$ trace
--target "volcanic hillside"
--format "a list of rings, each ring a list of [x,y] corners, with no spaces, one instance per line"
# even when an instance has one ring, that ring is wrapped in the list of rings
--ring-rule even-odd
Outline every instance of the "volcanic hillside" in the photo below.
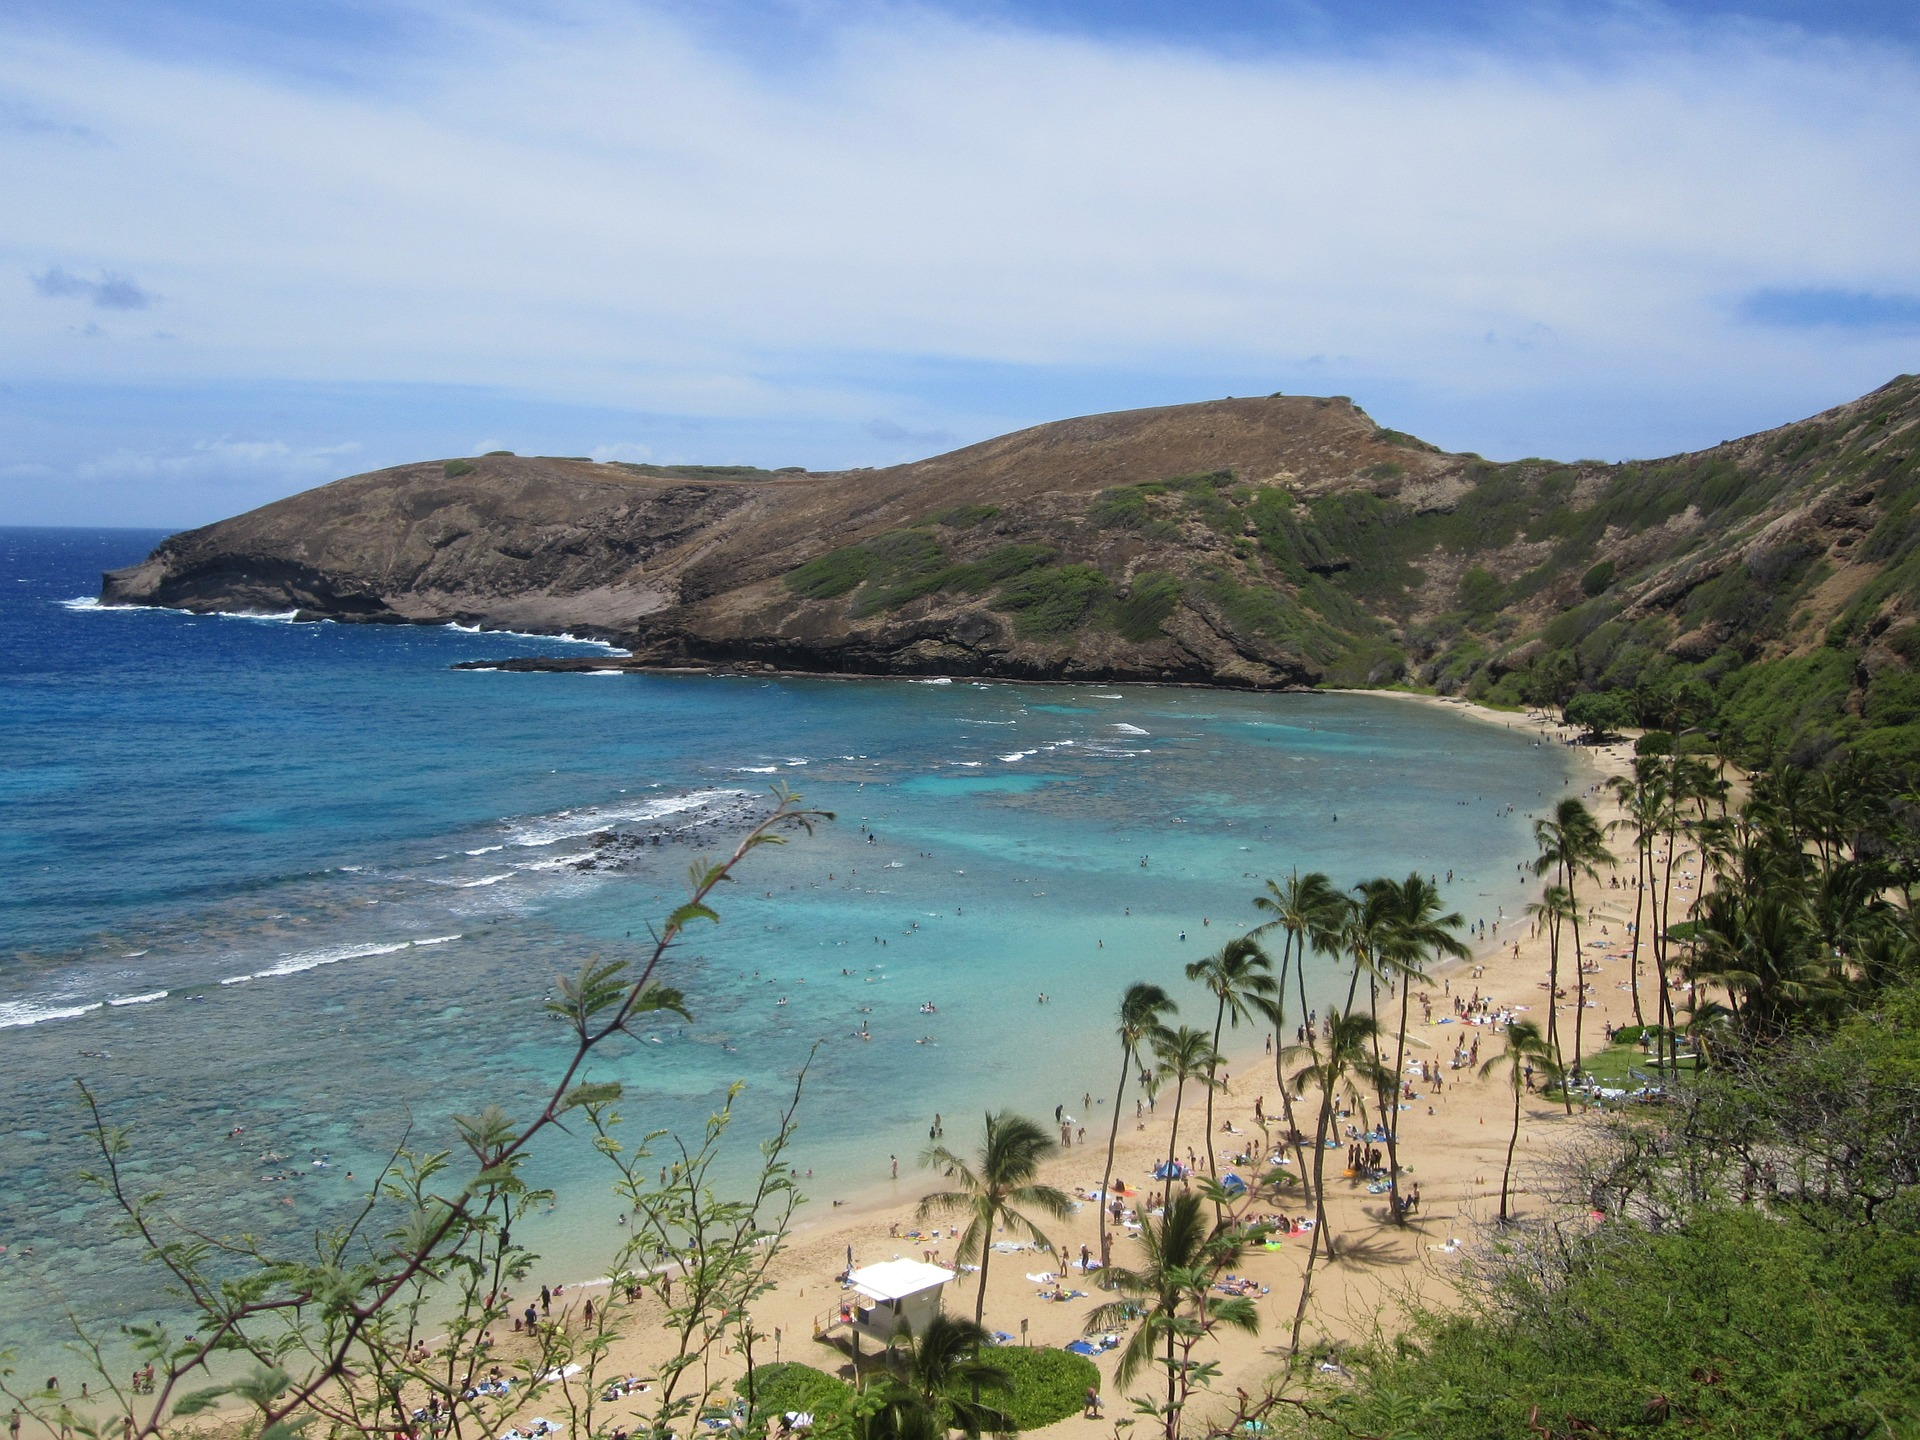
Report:
[[[1718,705],[1768,675],[1745,720],[1819,746],[1868,724],[1905,726],[1907,701],[1894,699],[1919,651],[1920,379],[1909,376],[1814,418],[1689,455],[1642,463],[1485,462],[1380,426],[1344,397],[1233,399],[1049,423],[909,465],[832,473],[622,465],[506,455],[413,464],[345,479],[165,541],[145,563],[106,576],[103,600],[209,610],[297,610],[314,619],[463,624],[601,636],[631,648],[634,667],[681,665],[877,674],[1169,680],[1250,687],[1408,682],[1500,701],[1563,701],[1578,690],[1711,693]]]

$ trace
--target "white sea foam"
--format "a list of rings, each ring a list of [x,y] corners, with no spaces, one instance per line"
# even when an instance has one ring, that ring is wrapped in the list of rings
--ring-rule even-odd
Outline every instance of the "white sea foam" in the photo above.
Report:
[[[912,679],[909,683],[929,685],[949,685],[953,683],[950,677],[938,677],[934,678]]]
[[[1021,761],[1039,752],[1036,748],[1022,751],[1016,751],[999,757],[1003,762],[1012,763]]]
[[[593,676],[618,676],[628,674],[626,670],[609,668],[597,668],[583,673]]]
[[[1095,693],[1091,698],[1107,700],[1119,700],[1125,698],[1120,694],[1113,694]]]
[[[440,945],[453,942],[462,938],[461,934],[454,934],[416,940],[411,943],[414,948],[420,948]]]
[[[785,761],[786,765],[790,767],[806,766],[809,762],[806,758],[790,758]]]
[[[457,882],[454,888],[475,888],[493,885],[512,877],[512,872],[505,872],[465,882]]]
[[[122,1007],[153,1003],[167,998],[169,992],[164,989],[139,995],[111,998],[106,1003],[114,1007]]]
[[[514,869],[520,872],[535,872],[552,871],[570,868],[585,860],[593,858],[593,851],[585,851],[549,857],[527,862],[516,863]]]
[[[736,773],[765,774],[777,773],[779,766],[757,766],[735,767]]]
[[[1140,727],[1125,723],[1115,723],[1110,727],[1124,734],[1147,736],[1150,732]]]
[[[962,761],[960,762],[952,762],[955,766],[963,768],[981,768],[984,762],[974,761]]]
[[[499,851],[505,848],[502,844],[495,844],[467,850],[464,853],[470,856],[475,856]]]
[[[346,961],[396,953],[411,947],[415,942],[408,940],[399,942],[371,943],[302,952],[285,956],[274,964],[263,969],[222,979],[219,983],[224,986],[240,984],[260,979],[279,978]]]
[[[608,642],[580,637],[564,632],[557,634],[546,634],[498,629],[489,629],[476,625],[463,625],[457,622],[448,622],[444,628],[464,634],[486,634],[538,640],[557,640],[596,647],[611,655],[626,656],[632,652]]]
[[[102,1008],[102,1002],[77,1005],[64,1005],[56,1003],[9,1002],[0,1004],[0,1029],[26,1027],[46,1022],[75,1018]]]
[[[623,823],[641,823],[704,807],[721,800],[746,796],[751,792],[735,789],[712,789],[658,797],[635,804],[586,807],[510,822],[509,844],[524,847],[539,847],[603,832]]]

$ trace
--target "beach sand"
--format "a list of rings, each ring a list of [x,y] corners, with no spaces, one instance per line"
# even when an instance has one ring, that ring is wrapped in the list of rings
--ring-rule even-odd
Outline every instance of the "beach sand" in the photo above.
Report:
[[[1390,1225],[1385,1195],[1370,1195],[1359,1180],[1337,1179],[1345,1152],[1328,1158],[1329,1214],[1347,1255],[1315,1272],[1315,1297],[1304,1339],[1358,1340],[1403,1327],[1414,1306],[1447,1306],[1463,1252],[1456,1247],[1497,1214],[1501,1169],[1511,1124],[1511,1091],[1503,1075],[1446,1069],[1437,1095],[1418,1084],[1419,1098],[1401,1115],[1401,1153],[1406,1185],[1417,1182],[1422,1193],[1419,1213],[1404,1228]],[[817,1195],[802,1213],[774,1270],[777,1286],[753,1308],[756,1327],[770,1338],[778,1331],[778,1358],[850,1374],[844,1352],[814,1338],[819,1324],[837,1314],[849,1246],[858,1265],[905,1257],[951,1263],[957,1241],[908,1236],[918,1200],[941,1180],[901,1156],[901,1176],[889,1178],[887,1156],[876,1156],[876,1182],[864,1191]],[[1098,1254],[1097,1216],[1092,1202],[1049,1230],[1060,1259],[1030,1252],[996,1254],[991,1265],[984,1322],[1033,1344],[1060,1346],[1080,1336],[1087,1316],[1105,1297],[1077,1265],[1081,1245]],[[1416,1005],[1409,1056],[1445,1065],[1455,1036],[1480,1037],[1483,1062],[1501,1051],[1496,1030],[1443,1023],[1452,1019],[1451,993],[1488,996],[1545,1024],[1547,947],[1522,917],[1506,917],[1472,959],[1434,969],[1432,1024],[1422,1024]],[[1277,1366],[1290,1330],[1308,1239],[1295,1234],[1277,1252],[1256,1251],[1237,1270],[1267,1288],[1258,1300],[1263,1332],[1225,1337],[1215,1351],[1225,1371],[1218,1390],[1252,1389]],[[1633,874],[1631,841],[1623,832],[1612,838],[1618,867],[1582,889],[1583,939],[1612,942],[1600,961],[1584,1021],[1590,1051],[1602,1045],[1602,1025],[1633,1023],[1627,959],[1633,890],[1606,887],[1610,874],[1627,886]],[[1236,1148],[1258,1138],[1253,1112],[1257,1098],[1277,1142],[1282,1132],[1273,1062],[1262,1034],[1230,1033],[1230,1087],[1215,1099],[1215,1127],[1230,1123],[1243,1139],[1216,1133],[1217,1144]],[[1132,1118],[1137,1087],[1129,1086],[1115,1161],[1115,1177],[1141,1189],[1154,1189],[1150,1169],[1167,1151],[1172,1096],[1169,1090],[1139,1124]],[[1521,1212],[1539,1205],[1529,1190],[1533,1160],[1582,1123],[1559,1106],[1528,1096],[1513,1177]],[[1071,1192],[1100,1186],[1112,1095],[1079,1118],[1087,1123],[1085,1144],[1061,1152],[1046,1167],[1045,1180]],[[1611,794],[1601,787],[1631,766],[1631,743],[1577,749],[1585,764],[1566,793],[1581,794],[1603,823],[1619,816]],[[602,1373],[644,1375],[664,1356],[663,1339],[645,1314]],[[1547,720],[1487,709],[1462,702],[1404,695],[1404,703],[1445,704],[1464,715],[1558,743],[1571,733]],[[1111,1384],[1115,1357],[1098,1357],[1109,1421],[1061,1421],[1055,1432],[1106,1431],[1128,1402]],[[1181,1121],[1181,1155],[1190,1147],[1204,1154],[1201,1096],[1191,1092]],[[946,1115],[944,1144],[964,1154],[978,1142],[978,1117]],[[1064,1302],[1041,1299],[1033,1273],[1057,1272],[1088,1297]],[[978,1280],[968,1273],[947,1287],[946,1309],[971,1316]],[[569,1286],[557,1296],[554,1311],[574,1313],[598,1288]],[[744,1368],[738,1356],[716,1357],[714,1374],[731,1380]],[[1113,1253],[1117,1264],[1130,1264],[1138,1243],[1116,1238]],[[1641,995],[1650,1014],[1652,962],[1643,954]],[[498,1353],[514,1358],[525,1341],[502,1336]],[[1574,1019],[1571,999],[1561,1002],[1564,1031]],[[772,1338],[760,1343],[757,1359],[776,1356]],[[1563,954],[1562,985],[1570,994],[1570,959]],[[1274,1208],[1299,1215],[1305,1206],[1284,1200]],[[1311,1131],[1311,1091],[1301,1127]]]

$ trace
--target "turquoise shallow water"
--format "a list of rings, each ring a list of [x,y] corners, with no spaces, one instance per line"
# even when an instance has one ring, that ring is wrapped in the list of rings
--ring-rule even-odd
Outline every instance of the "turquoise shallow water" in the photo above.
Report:
[[[525,1114],[565,1054],[538,1006],[554,977],[592,954],[635,954],[693,858],[687,845],[651,846],[631,872],[586,874],[570,867],[598,830],[649,828],[781,780],[841,817],[813,837],[758,856],[664,977],[690,995],[694,1023],[662,1025],[609,1061],[635,1127],[695,1125],[734,1078],[748,1081],[745,1123],[760,1127],[816,1041],[797,1155],[821,1198],[874,1184],[920,1149],[930,1118],[1010,1105],[1040,1116],[1111,1086],[1108,1017],[1120,987],[1140,977],[1180,986],[1179,967],[1246,926],[1259,879],[1299,865],[1349,883],[1372,874],[1455,871],[1447,897],[1472,920],[1518,910],[1527,815],[1567,783],[1565,755],[1442,710],[1371,697],[1245,695],[1169,689],[452,672],[454,660],[555,650],[553,640],[86,608],[100,568],[137,559],[158,537],[130,532],[0,531],[0,1157],[0,1341],[42,1350],[55,1292],[91,1316],[141,1315],[163,1302],[73,1176],[87,1162],[72,1082],[82,1075],[135,1131],[143,1171],[196,1223],[294,1234],[336,1215],[373,1159],[401,1137],[446,1145],[449,1114],[491,1100]],[[612,1217],[603,1176],[571,1149],[541,1156],[561,1199],[539,1239],[562,1274],[588,1263]]]

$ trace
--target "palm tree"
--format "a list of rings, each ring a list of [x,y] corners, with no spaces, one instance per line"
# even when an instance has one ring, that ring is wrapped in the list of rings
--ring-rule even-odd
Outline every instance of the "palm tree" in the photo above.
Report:
[[[1548,935],[1549,944],[1548,1019],[1545,1039],[1558,1064],[1561,1054],[1557,1030],[1557,1008],[1559,992],[1559,943],[1562,924],[1566,917],[1571,902],[1565,888],[1552,884],[1544,890],[1541,901],[1528,904],[1525,911]]]
[[[1382,1117],[1387,1139],[1390,1181],[1389,1212],[1395,1223],[1405,1222],[1400,1203],[1398,1151],[1398,1093],[1403,1082],[1412,984],[1428,980],[1421,963],[1440,954],[1461,960],[1470,957],[1469,947],[1451,932],[1465,924],[1459,912],[1441,913],[1442,900],[1436,886],[1416,872],[1392,889],[1393,912],[1381,958],[1383,968],[1398,984],[1400,1004],[1394,1064],[1389,1078],[1390,1088],[1382,1097]]]
[[[1640,951],[1644,926],[1644,910],[1651,884],[1652,848],[1661,826],[1665,795],[1651,757],[1636,758],[1632,775],[1615,776],[1608,782],[1623,810],[1623,817],[1613,825],[1630,827],[1634,836],[1636,856],[1636,891],[1630,975],[1635,1024],[1645,1025],[1640,988]]]
[[[1212,1294],[1214,1277],[1239,1254],[1239,1242],[1208,1224],[1200,1196],[1188,1192],[1169,1200],[1160,1218],[1142,1228],[1139,1238],[1146,1251],[1145,1265],[1136,1270],[1113,1265],[1101,1271],[1100,1286],[1127,1298],[1095,1308],[1085,1325],[1088,1332],[1121,1326],[1143,1310],[1141,1321],[1121,1353],[1114,1378],[1123,1389],[1149,1364],[1160,1363],[1167,1371],[1166,1400],[1162,1412],[1166,1440],[1177,1440],[1181,1414],[1197,1381],[1192,1353],[1197,1345],[1224,1326],[1257,1335],[1260,1321],[1252,1299]]]
[[[1337,1094],[1344,1090],[1355,1102],[1364,1121],[1364,1096],[1358,1084],[1374,1080],[1380,1068],[1376,1058],[1377,1024],[1369,1014],[1333,1012],[1329,1017],[1325,1055],[1316,1047],[1294,1047],[1295,1056],[1305,1050],[1310,1059],[1293,1077],[1293,1083],[1302,1087],[1309,1078],[1319,1083],[1321,1100],[1316,1128],[1313,1189],[1316,1208],[1315,1225],[1292,1331],[1291,1348],[1297,1352],[1317,1257],[1323,1250],[1330,1262],[1338,1257],[1324,1202],[1324,1162]]]
[[[1506,1030],[1506,1046],[1502,1053],[1491,1058],[1482,1065],[1480,1073],[1483,1077],[1505,1063],[1513,1091],[1513,1125],[1503,1173],[1499,1219],[1502,1224],[1510,1220],[1510,1176],[1521,1116],[1521,1104],[1527,1067],[1531,1065],[1549,1081],[1559,1078],[1560,1068],[1554,1058],[1550,1045],[1534,1021],[1513,1021]]]
[[[981,1400],[982,1395],[1009,1397],[1014,1387],[1005,1370],[984,1357],[993,1341],[984,1327],[960,1317],[936,1315],[922,1335],[908,1335],[909,1346],[904,1356],[904,1375],[887,1375],[876,1385],[882,1405],[857,1423],[860,1440],[944,1440],[952,1428],[975,1440],[984,1433],[1011,1434],[1018,1428],[1001,1406]]]
[[[1275,985],[1270,973],[1270,960],[1256,941],[1249,937],[1231,939],[1216,953],[1185,966],[1187,979],[1200,982],[1218,1001],[1211,1045],[1214,1054],[1209,1064],[1206,1097],[1206,1117],[1208,1174],[1217,1177],[1213,1131],[1213,1100],[1218,1087],[1214,1074],[1223,1057],[1218,1052],[1223,1027],[1230,1020],[1236,1030],[1241,1020],[1251,1018],[1250,999],[1273,994]]]
[[[1533,864],[1536,876],[1554,870],[1558,883],[1567,893],[1567,914],[1571,920],[1575,954],[1575,1009],[1573,1073],[1578,1074],[1581,1064],[1581,1043],[1585,988],[1577,884],[1581,877],[1598,879],[1597,863],[1610,860],[1602,828],[1581,800],[1573,796],[1559,801],[1553,818],[1536,820],[1533,833],[1541,851]]]
[[[1122,1066],[1112,1118],[1109,1143],[1102,1183],[1102,1199],[1098,1224],[1099,1245],[1103,1263],[1107,1254],[1107,1228],[1113,1167],[1125,1087],[1138,1058],[1141,1046],[1166,1033],[1163,1016],[1178,1009],[1175,1003],[1160,986],[1137,981],[1126,989],[1120,1003],[1117,1030],[1122,1049]]]
[[[959,1264],[979,1263],[979,1282],[974,1323],[981,1324],[994,1230],[1001,1227],[1025,1233],[1040,1250],[1052,1254],[1055,1248],[1032,1219],[1013,1207],[1031,1207],[1054,1219],[1065,1220],[1071,1213],[1072,1201],[1058,1188],[1033,1183],[1042,1160],[1055,1148],[1055,1143],[1038,1124],[1022,1116],[1003,1112],[986,1114],[983,1143],[973,1165],[943,1146],[928,1147],[921,1157],[922,1166],[944,1170],[958,1181],[958,1189],[932,1193],[922,1199],[916,1213],[922,1219],[934,1213],[965,1212],[969,1218],[955,1255]]]
[[[1275,1076],[1281,1099],[1284,1121],[1293,1140],[1302,1185],[1307,1184],[1300,1129],[1293,1110],[1292,1091],[1283,1074],[1283,1058],[1289,1047],[1286,1040],[1286,991],[1289,969],[1299,957],[1295,976],[1299,1003],[1298,1022],[1309,1045],[1316,1038],[1306,1023],[1309,1012],[1305,981],[1305,962],[1308,948],[1319,954],[1332,954],[1338,950],[1340,929],[1351,903],[1323,872],[1311,872],[1303,877],[1296,869],[1283,884],[1268,879],[1265,894],[1255,897],[1254,907],[1273,916],[1249,933],[1255,938],[1278,926],[1285,932],[1280,974],[1272,997],[1255,997],[1252,1003],[1273,1026]]]
[[[1219,1059],[1205,1031],[1184,1024],[1177,1031],[1163,1032],[1153,1041],[1160,1075],[1176,1082],[1176,1100],[1170,1134],[1166,1176],[1170,1196],[1185,1083],[1195,1080],[1211,1088],[1213,1070]]]

